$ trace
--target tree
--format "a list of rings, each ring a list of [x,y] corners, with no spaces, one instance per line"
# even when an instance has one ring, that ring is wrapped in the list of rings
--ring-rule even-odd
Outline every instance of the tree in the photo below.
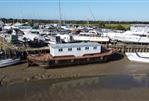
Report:
[[[125,30],[127,29],[123,26],[119,24],[120,25],[117,25],[115,29],[118,30]]]
[[[101,27],[101,28],[105,27],[105,23],[100,21],[98,23],[99,27]]]

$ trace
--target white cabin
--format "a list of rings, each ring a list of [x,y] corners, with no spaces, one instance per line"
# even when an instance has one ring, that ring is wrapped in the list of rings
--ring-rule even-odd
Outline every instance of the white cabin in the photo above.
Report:
[[[88,43],[74,43],[60,44],[53,44],[49,46],[50,48],[50,54],[53,56],[67,56],[72,55],[77,57],[82,56],[86,54],[88,54],[101,53],[101,45],[98,43],[90,42],[86,42]]]

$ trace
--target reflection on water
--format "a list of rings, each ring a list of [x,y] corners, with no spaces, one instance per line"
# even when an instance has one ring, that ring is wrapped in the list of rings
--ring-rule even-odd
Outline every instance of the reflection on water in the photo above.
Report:
[[[128,91],[132,89],[145,89],[149,88],[149,75],[146,74],[142,75],[104,75],[96,77],[81,78],[75,79],[68,79],[52,80],[48,80],[38,81],[20,84],[16,84],[8,87],[1,87],[0,90],[0,98],[4,101],[9,99],[13,99],[17,100],[21,99],[27,101],[34,100],[32,99],[38,100],[41,98],[54,99],[66,97],[67,99],[67,97],[71,99],[74,95],[73,93],[76,92],[74,93],[78,92],[78,97],[80,93],[80,97],[83,95],[88,98],[89,97],[90,98],[91,96],[87,96],[88,94],[93,95],[91,94],[97,95],[103,90],[107,90],[108,95],[110,91],[114,91],[116,90],[123,91],[121,90]],[[134,93],[137,91],[131,91]],[[69,97],[67,96],[68,94],[69,96]],[[104,95],[103,95],[101,96],[106,96]]]

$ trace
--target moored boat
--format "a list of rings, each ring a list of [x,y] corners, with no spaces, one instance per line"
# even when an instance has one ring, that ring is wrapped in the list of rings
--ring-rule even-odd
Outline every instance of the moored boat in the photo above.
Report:
[[[108,57],[114,53],[114,52],[111,48],[110,50],[106,49],[102,49],[102,47],[99,43],[91,42],[84,43],[84,42],[82,43],[74,43],[58,44],[50,45],[50,54],[44,54],[32,55],[28,55],[27,59],[28,61],[28,65],[30,66],[35,65],[39,66],[43,66],[47,68],[58,66],[78,65],[83,64],[87,64],[94,63],[103,62],[107,61]]]
[[[149,63],[149,52],[128,52],[126,53],[125,53],[129,60],[132,61],[136,62]]]
[[[20,63],[20,58],[13,59],[11,58],[7,58],[9,59],[0,60],[0,67],[5,67],[13,65]]]
[[[99,34],[96,30],[92,30],[88,32],[79,32],[81,33],[77,35],[73,35],[73,39],[76,41],[83,41],[96,42],[109,42],[110,41],[109,37],[104,36],[103,37],[101,33]]]

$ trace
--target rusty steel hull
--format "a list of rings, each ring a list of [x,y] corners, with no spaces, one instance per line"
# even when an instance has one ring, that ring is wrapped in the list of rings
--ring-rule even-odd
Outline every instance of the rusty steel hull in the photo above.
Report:
[[[46,68],[50,68],[64,66],[79,65],[89,64],[96,63],[107,62],[108,58],[115,52],[112,50],[108,50],[106,51],[101,53],[91,54],[87,54],[83,56],[79,57],[71,56],[67,56],[53,57],[49,54],[34,55],[34,56],[29,55],[27,58],[28,64],[28,66],[32,66],[34,65],[41,66]]]

